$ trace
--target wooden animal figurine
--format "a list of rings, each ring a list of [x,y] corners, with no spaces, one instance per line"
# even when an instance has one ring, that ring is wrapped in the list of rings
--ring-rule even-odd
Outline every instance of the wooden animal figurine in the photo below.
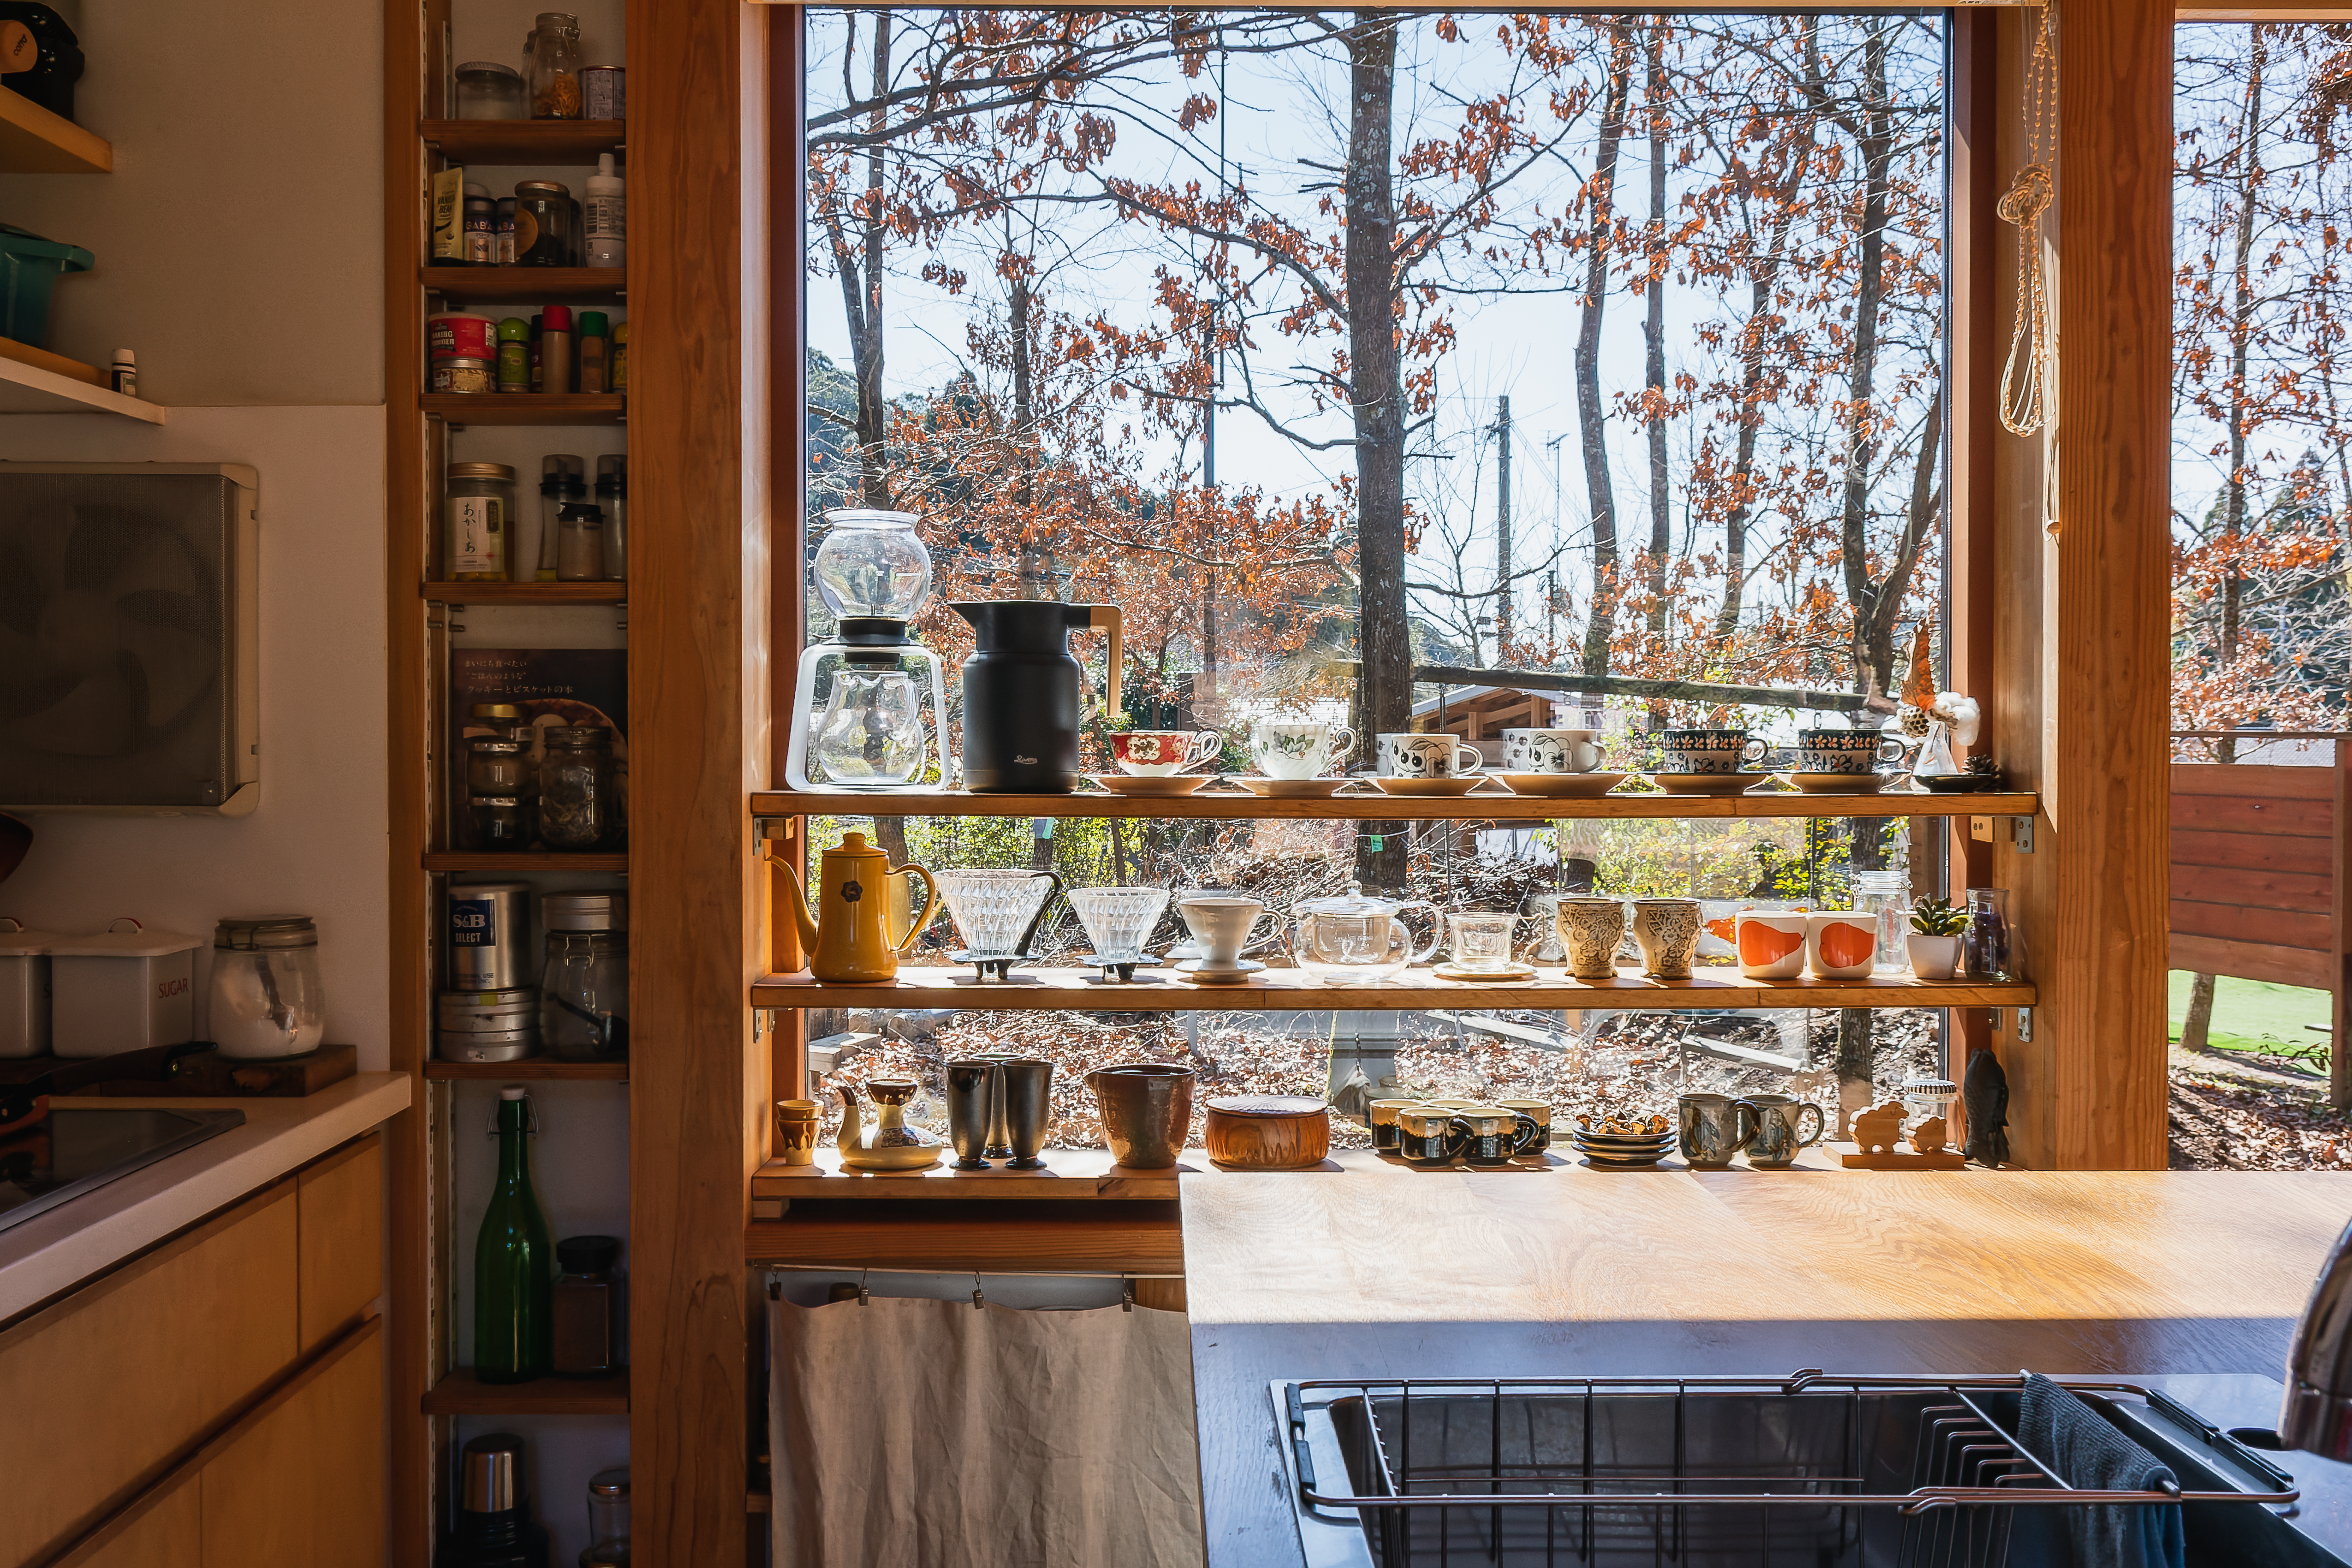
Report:
[[[1945,1148],[1948,1135],[1946,1121],[1940,1117],[1929,1117],[1922,1121],[1909,1135],[1908,1141],[1916,1153],[1926,1154],[1939,1152]]]
[[[1850,1134],[1859,1152],[1866,1153],[1881,1151],[1895,1152],[1899,1142],[1905,1113],[1900,1101],[1890,1101],[1856,1115],[1851,1121]]]

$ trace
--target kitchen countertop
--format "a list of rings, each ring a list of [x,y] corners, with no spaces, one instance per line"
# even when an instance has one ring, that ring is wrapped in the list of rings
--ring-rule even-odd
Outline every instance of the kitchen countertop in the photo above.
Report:
[[[2352,1213],[2352,1174],[2199,1173],[1602,1172],[1563,1164],[1538,1171],[1424,1173],[1343,1155],[1337,1173],[1182,1176],[1181,1214],[1210,1568],[1299,1563],[1267,1385],[1274,1379],[1424,1376],[1838,1373],[2280,1373],[2291,1330],[2328,1248]],[[2296,1473],[2345,1468],[2295,1454]],[[2263,1400],[2240,1389],[2231,1416]]]
[[[235,1108],[245,1112],[245,1123],[0,1232],[0,1323],[11,1319],[251,1193],[398,1113],[409,1104],[408,1078],[392,1072],[365,1072],[306,1097],[283,1099],[106,1098],[61,1097],[54,1103],[116,1109],[149,1106],[175,1110]]]

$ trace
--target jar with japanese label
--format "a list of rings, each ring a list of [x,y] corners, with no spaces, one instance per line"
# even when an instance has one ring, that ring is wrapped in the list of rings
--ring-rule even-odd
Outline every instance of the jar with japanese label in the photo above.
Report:
[[[568,1060],[618,1060],[627,1056],[628,973],[625,894],[620,893],[550,894],[542,901],[541,915],[545,934],[545,963],[541,976],[541,1012],[542,1042],[552,1056]]]
[[[585,851],[619,847],[624,836],[610,731],[602,727],[551,727],[544,732],[545,754],[540,769],[540,833],[546,847],[553,850]]]
[[[514,469],[508,465],[481,462],[459,462],[449,465],[446,492],[446,563],[450,580],[465,582],[502,581],[508,579],[515,496]]]

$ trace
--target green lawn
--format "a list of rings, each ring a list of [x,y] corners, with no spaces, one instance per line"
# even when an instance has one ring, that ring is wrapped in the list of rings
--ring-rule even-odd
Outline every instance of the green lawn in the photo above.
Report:
[[[2326,1037],[2304,1026],[2330,1023],[2331,996],[2326,992],[2224,976],[2218,978],[2208,1044],[2224,1049],[2254,1047],[2266,1036],[2292,1044],[2325,1043]],[[2168,1038],[2178,1041],[2187,1008],[2191,974],[2176,970],[2169,973]]]

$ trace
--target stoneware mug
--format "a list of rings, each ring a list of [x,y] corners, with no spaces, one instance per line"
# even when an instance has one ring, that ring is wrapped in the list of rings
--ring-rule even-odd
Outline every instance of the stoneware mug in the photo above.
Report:
[[[1869,978],[1874,970],[1877,947],[1874,916],[1850,911],[1818,911],[1808,916],[1807,943],[1809,963],[1813,978],[1826,980],[1861,980]]]
[[[1757,1169],[1782,1169],[1791,1165],[1800,1151],[1820,1142],[1825,1131],[1825,1117],[1821,1106],[1781,1094],[1750,1094],[1744,1101],[1757,1116],[1758,1127],[1746,1150],[1748,1164]],[[1808,1115],[1813,1123],[1809,1134],[1801,1130]]]
[[[1484,763],[1477,750],[1449,734],[1409,732],[1381,734],[1378,738],[1378,763],[1381,776],[1405,778],[1435,778],[1465,775],[1480,772]]]
[[[1767,747],[1762,740],[1751,740],[1744,729],[1733,728],[1665,729],[1660,742],[1664,771],[1696,774],[1728,774],[1741,772],[1749,764],[1761,759]]]
[[[1399,1140],[1398,1116],[1402,1111],[1424,1102],[1411,1099],[1384,1099],[1370,1101],[1368,1108],[1368,1127],[1375,1152],[1393,1154],[1397,1151]]]
[[[1202,952],[1202,968],[1213,971],[1231,971],[1236,968],[1257,921],[1274,913],[1262,900],[1250,897],[1199,895],[1180,899],[1178,908],[1192,935]]]
[[[1284,721],[1261,720],[1253,723],[1245,750],[1251,763],[1264,777],[1277,779],[1308,779],[1327,776],[1354,748],[1355,737],[1352,730],[1318,721]]]
[[[1807,963],[1810,915],[1801,911],[1742,910],[1737,915],[1735,944],[1743,978],[1765,980],[1794,979],[1802,975]]]
[[[1532,1155],[1544,1152],[1550,1147],[1552,1108],[1549,1101],[1531,1100],[1502,1100],[1494,1103],[1532,1121],[1536,1130],[1520,1151],[1522,1155]]]
[[[821,1109],[815,1101],[803,1100],[786,1100],[774,1102],[774,1156],[787,1166],[812,1165],[819,1131]]]
[[[1499,1104],[1486,1104],[1458,1108],[1453,1126],[1460,1139],[1459,1156],[1468,1166],[1495,1168],[1507,1166],[1529,1148],[1538,1130],[1533,1119]]]
[[[1402,1109],[1398,1114],[1399,1133],[1397,1153],[1406,1163],[1416,1166],[1433,1167],[1450,1164],[1460,1152],[1468,1134],[1457,1125],[1455,1107],[1425,1102]]]
[[[1128,731],[1114,732],[1109,739],[1114,758],[1123,772],[1139,776],[1168,776],[1217,755],[1224,738],[1215,731]]]
[[[1690,1093],[1678,1097],[1677,1111],[1680,1149],[1693,1168],[1717,1169],[1727,1167],[1734,1157],[1756,1139],[1760,1120],[1758,1110],[1747,1100],[1716,1093]]]
[[[1593,772],[1601,760],[1599,731],[1580,729],[1507,729],[1503,731],[1503,769],[1507,772],[1537,773],[1560,773]]]
[[[1656,978],[1690,978],[1701,926],[1701,908],[1698,900],[1685,897],[1652,897],[1633,900],[1633,932],[1643,957],[1643,973]]]
[[[1606,979],[1616,973],[1616,960],[1625,934],[1626,912],[1623,901],[1612,896],[1561,894],[1557,904],[1557,929],[1570,975],[1580,979]]]
[[[1899,762],[1906,752],[1902,741],[1873,731],[1839,729],[1809,729],[1797,732],[1800,771],[1825,774],[1868,774],[1879,764]]]

